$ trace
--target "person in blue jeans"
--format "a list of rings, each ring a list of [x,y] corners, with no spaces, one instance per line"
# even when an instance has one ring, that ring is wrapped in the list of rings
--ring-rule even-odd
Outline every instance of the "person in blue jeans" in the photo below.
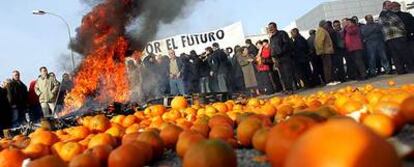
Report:
[[[382,25],[378,23],[375,23],[372,15],[367,15],[365,17],[367,24],[363,26],[361,30],[363,42],[365,43],[367,49],[368,61],[369,59],[368,67],[369,77],[373,77],[377,75],[377,60],[380,59],[381,64],[384,69],[384,72],[388,74],[391,70],[390,64],[387,58],[385,48],[385,43],[383,34],[382,29]]]
[[[185,93],[183,78],[183,76],[182,74],[184,70],[184,64],[181,58],[177,57],[174,50],[169,50],[169,55],[170,59],[169,66],[169,74],[170,82],[169,80],[170,88],[170,94],[173,95],[184,95]]]

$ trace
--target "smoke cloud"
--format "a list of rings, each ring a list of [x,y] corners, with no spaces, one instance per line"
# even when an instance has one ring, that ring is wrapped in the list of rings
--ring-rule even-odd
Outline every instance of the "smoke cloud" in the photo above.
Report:
[[[92,49],[94,36],[99,35],[99,31],[106,30],[102,26],[112,27],[117,29],[116,36],[125,36],[128,40],[130,50],[142,50],[149,41],[154,40],[161,26],[173,23],[176,19],[185,17],[192,11],[195,4],[203,0],[79,0],[84,4],[93,7],[93,10],[83,18],[82,23],[95,23],[92,25],[79,27],[77,30],[77,35],[70,46],[77,52],[83,55],[87,55],[88,51]],[[96,16],[102,16],[97,18]]]

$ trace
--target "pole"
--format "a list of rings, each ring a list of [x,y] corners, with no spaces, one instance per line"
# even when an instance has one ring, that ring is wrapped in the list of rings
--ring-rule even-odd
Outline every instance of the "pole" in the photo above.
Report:
[[[67,21],[61,16],[57,14],[50,12],[44,12],[50,15],[54,16],[58,18],[65,23],[65,24],[67,28],[70,45],[72,43],[71,32],[70,26],[69,25]],[[71,55],[72,69],[73,72],[75,69],[75,63],[73,50],[70,46]]]

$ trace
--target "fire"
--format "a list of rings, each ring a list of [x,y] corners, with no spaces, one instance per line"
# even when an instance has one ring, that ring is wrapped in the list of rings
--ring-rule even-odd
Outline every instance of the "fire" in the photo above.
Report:
[[[128,15],[126,15],[130,0],[106,0],[105,2],[97,6],[83,18],[81,26],[78,30],[77,40],[82,52],[86,55],[74,77],[74,87],[65,98],[65,109],[58,115],[62,116],[79,109],[87,102],[91,100],[99,103],[122,102],[126,102],[129,97],[129,91],[128,78],[126,72],[125,58],[128,47],[128,42],[125,37],[125,26],[128,22]]]

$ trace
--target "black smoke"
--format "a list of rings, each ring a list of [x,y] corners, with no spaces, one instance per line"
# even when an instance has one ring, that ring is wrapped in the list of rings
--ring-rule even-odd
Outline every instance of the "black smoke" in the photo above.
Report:
[[[82,20],[82,25],[77,30],[77,35],[69,46],[81,55],[86,55],[93,49],[94,42],[93,40],[108,28],[113,28],[117,30],[116,33],[111,34],[107,42],[110,42],[120,36],[123,36],[127,38],[129,42],[129,50],[142,50],[149,41],[154,40],[161,25],[173,23],[177,18],[186,17],[186,11],[191,11],[195,4],[202,0],[81,0],[81,2],[92,7],[92,9]]]

